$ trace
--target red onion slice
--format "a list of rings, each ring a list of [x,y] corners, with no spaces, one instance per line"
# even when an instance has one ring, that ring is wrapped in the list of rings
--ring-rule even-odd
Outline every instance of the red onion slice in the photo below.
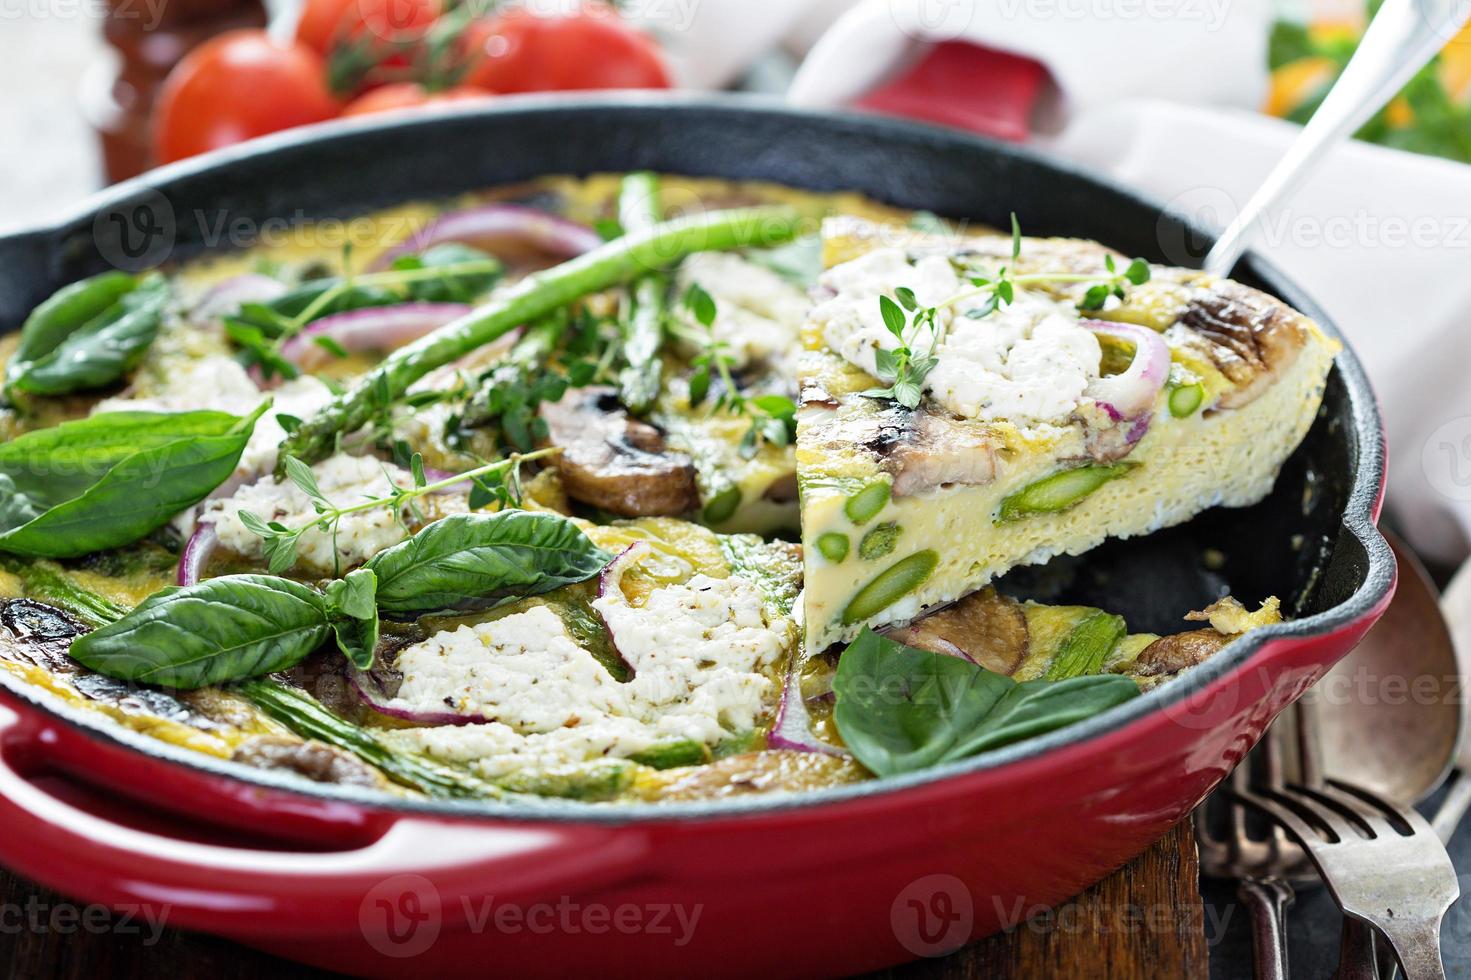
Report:
[[[386,716],[427,725],[462,725],[487,723],[488,719],[481,714],[466,714],[450,711],[421,711],[412,709],[396,703],[396,699],[388,695],[378,677],[371,671],[364,671],[349,666],[347,678],[361,701],[377,712]]]
[[[767,749],[818,753],[835,756],[845,755],[842,751],[818,739],[812,732],[811,719],[800,690],[802,660],[798,659],[789,669],[772,729],[767,736]]]
[[[234,312],[244,303],[264,303],[278,298],[288,291],[286,285],[271,277],[261,274],[247,273],[224,280],[206,291],[191,312],[191,318],[197,322],[207,323]]]
[[[313,321],[282,345],[280,354],[305,371],[317,370],[332,360],[331,354],[314,341],[325,336],[350,352],[369,350],[393,350],[421,337],[470,312],[473,308],[467,304],[414,302],[388,306],[362,308],[329,315]]]
[[[387,269],[398,257],[419,253],[435,245],[452,242],[478,247],[502,257],[541,253],[561,258],[572,258],[598,247],[603,241],[594,230],[565,218],[523,205],[499,203],[482,206],[441,215],[403,242],[387,250],[374,261],[372,269]]]
[[[190,586],[199,582],[207,565],[219,546],[219,537],[215,526],[212,522],[198,521],[181,554],[177,572],[177,583],[181,586]]]
[[[1170,351],[1160,333],[1141,325],[1084,319],[1083,324],[1090,331],[1132,344],[1136,350],[1128,369],[1117,375],[1101,378],[1091,384],[1088,392],[1115,421],[1127,419],[1132,420],[1151,409],[1167,378],[1171,361]],[[1142,429],[1134,440],[1143,435]]]
[[[629,569],[652,550],[650,545],[643,541],[635,541],[616,556],[599,574],[596,598],[604,598],[621,589],[622,578]],[[634,675],[634,668],[618,646],[617,636],[605,617],[599,610],[599,616],[608,635],[613,651],[628,668],[630,680]]]

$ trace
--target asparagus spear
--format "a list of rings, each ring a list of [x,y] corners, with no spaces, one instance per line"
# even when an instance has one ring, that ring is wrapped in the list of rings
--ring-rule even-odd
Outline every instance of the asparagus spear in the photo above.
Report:
[[[78,586],[60,567],[49,561],[20,559],[8,556],[0,559],[0,568],[18,578],[28,596],[71,613],[88,625],[95,627],[105,626],[120,619],[128,611],[107,598]]]
[[[714,212],[673,220],[639,233],[628,234],[558,266],[528,276],[471,313],[396,351],[289,436],[281,446],[277,477],[284,476],[284,460],[292,456],[311,464],[330,455],[340,435],[362,427],[384,400],[399,398],[411,384],[432,371],[499,337],[520,324],[533,322],[585,295],[628,282],[653,269],[667,268],[693,252],[778,244],[792,239],[799,231],[800,214],[788,207],[762,207]]]
[[[498,788],[467,773],[459,772],[407,753],[393,751],[383,745],[368,731],[332,713],[307,693],[268,679],[243,681],[232,688],[264,712],[305,738],[314,739],[352,753],[377,768],[394,781],[435,798],[496,797],[504,794]]]
[[[651,408],[659,393],[662,365],[658,355],[662,341],[668,278],[663,273],[653,273],[636,281],[632,289],[632,307],[628,315],[624,343],[624,355],[627,365],[619,374],[621,400],[634,414],[642,414]],[[657,225],[663,216],[659,203],[659,185],[657,176],[648,172],[636,172],[624,177],[620,190],[619,218],[625,234],[643,233]]]

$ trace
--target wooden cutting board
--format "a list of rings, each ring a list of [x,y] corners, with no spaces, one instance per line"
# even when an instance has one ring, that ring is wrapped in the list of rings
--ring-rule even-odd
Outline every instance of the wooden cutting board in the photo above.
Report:
[[[1136,860],[1069,903],[1061,925],[1027,924],[977,943],[947,957],[905,965],[882,976],[912,978],[1067,978],[1204,977],[1207,973],[1207,956],[1194,841],[1188,819]],[[62,897],[0,869],[0,908],[8,910],[0,932],[0,960],[12,977],[49,977],[58,980],[93,980],[97,977],[149,980],[162,976],[207,976],[214,980],[321,978],[328,975],[210,937],[166,929],[155,943],[146,943],[147,929],[121,935],[105,929],[95,917],[56,911],[80,908]],[[43,929],[25,927],[32,913],[34,909]]]

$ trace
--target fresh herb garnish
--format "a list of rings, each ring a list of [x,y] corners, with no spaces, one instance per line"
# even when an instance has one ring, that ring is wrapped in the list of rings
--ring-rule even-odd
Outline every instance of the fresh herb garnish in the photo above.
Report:
[[[264,539],[264,549],[271,574],[279,574],[295,565],[299,541],[304,534],[315,529],[335,537],[341,518],[349,514],[388,507],[407,532],[406,512],[416,521],[422,522],[424,518],[416,503],[418,498],[467,481],[473,482],[469,504],[473,510],[498,502],[504,506],[515,505],[520,496],[519,469],[522,464],[560,453],[560,447],[550,447],[525,454],[519,454],[432,482],[427,481],[421,460],[416,453],[410,461],[414,485],[402,488],[385,474],[392,488],[385,496],[367,498],[344,506],[337,506],[323,494],[311,468],[294,457],[287,456],[283,461],[286,476],[310,499],[318,518],[301,527],[289,528],[277,521],[268,521],[249,511],[241,510],[238,517],[246,528]]]
[[[612,557],[595,546],[573,522],[558,515],[509,512],[492,515],[461,514],[427,526],[406,542],[377,555],[366,566],[318,589],[274,575],[227,575],[155,593],[133,611],[72,643],[72,656],[86,666],[110,677],[190,689],[289,669],[331,638],[352,664],[363,671],[372,668],[381,614],[410,620],[424,614],[486,608],[512,597],[534,596],[596,575]]]
[[[271,673],[293,667],[337,632],[356,639],[376,632],[376,610],[371,610],[372,628],[349,623],[357,604],[333,600],[306,585],[273,576],[240,575],[211,578],[188,587],[163,589],[117,621],[73,640],[70,655],[84,666],[113,678],[188,689]],[[361,662],[362,650],[353,642],[339,644],[346,655]],[[363,573],[357,581],[371,585],[371,573]]]
[[[510,599],[537,595],[595,576],[613,557],[597,547],[576,524],[558,515],[509,510],[491,514],[457,514],[429,524],[410,539],[376,555],[364,567],[376,574],[378,606],[391,618],[410,619],[433,614],[460,613],[488,608]]]
[[[139,278],[119,272],[107,272],[62,288],[33,311],[22,326],[19,343],[6,369],[5,386],[8,394],[56,395],[102,387],[121,379],[139,360],[157,335],[170,292],[167,282],[155,273]]]
[[[213,411],[180,413],[108,412],[29,433],[0,445],[0,550],[31,556],[71,557],[126,545],[139,540],[209,494],[232,475],[259,417],[270,406],[268,401],[246,418]]]
[[[879,303],[884,326],[897,342],[894,348],[875,348],[875,374],[888,387],[869,389],[861,393],[866,397],[892,400],[907,408],[916,408],[920,404],[924,379],[939,361],[934,352],[939,340],[939,332],[935,321],[938,307],[920,307],[912,290],[906,287],[895,289],[896,301],[887,296],[880,296]],[[922,353],[914,349],[927,328],[929,332],[929,344]]]
[[[1092,282],[1077,305],[1082,312],[1100,310],[1111,295],[1123,299],[1128,285],[1140,285],[1150,278],[1150,265],[1142,258],[1135,258],[1120,272],[1111,254],[1104,257],[1108,275],[1100,280],[1097,275],[1047,272],[1015,275],[1007,265],[986,276],[966,269],[969,287],[930,307],[921,306],[913,290],[902,286],[894,290],[894,296],[879,296],[880,314],[886,330],[896,339],[894,348],[875,348],[875,374],[886,386],[862,392],[863,396],[894,401],[907,408],[917,408],[922,399],[924,380],[938,363],[936,352],[943,332],[937,320],[938,312],[978,298],[980,302],[967,308],[962,315],[971,320],[983,320],[1014,301],[1017,289],[1047,283]],[[1013,263],[1020,257],[1023,237],[1015,213],[1011,214],[1011,259]],[[918,349],[927,331],[929,340],[923,351]]]
[[[841,654],[833,686],[836,697],[834,720],[846,746],[862,764],[880,776],[897,775],[972,756],[1071,725],[1131,699],[1139,693],[1134,681],[1122,675],[1089,675],[1060,680],[1017,681],[960,658],[914,649],[865,629]]]
[[[701,251],[766,246],[790,240],[800,230],[801,216],[794,208],[764,207],[715,212],[669,220],[641,234],[628,235],[558,266],[532,274],[505,289],[469,315],[392,354],[354,386],[303,423],[285,442],[282,453],[315,462],[328,456],[338,444],[340,433],[357,430],[372,417],[380,384],[394,400],[426,374],[457,359],[525,323],[534,322],[588,294],[636,280],[652,270],[668,268],[690,254]]]
[[[713,328],[718,313],[715,300],[697,283],[691,283],[684,297],[683,305],[703,331],[681,330],[681,336],[698,347],[699,353],[690,361],[694,370],[688,382],[688,399],[692,407],[702,404],[707,398],[714,379],[719,378],[720,389],[712,408],[748,418],[749,424],[738,445],[742,458],[753,458],[763,442],[780,447],[790,445],[795,438],[796,402],[778,393],[746,397],[734,376],[737,363],[727,342],[716,337]]]

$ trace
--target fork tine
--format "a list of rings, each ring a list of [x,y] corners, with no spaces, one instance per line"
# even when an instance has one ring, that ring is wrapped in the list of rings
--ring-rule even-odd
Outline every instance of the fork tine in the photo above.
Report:
[[[1227,791],[1242,802],[1263,812],[1307,841],[1321,840],[1323,836],[1317,828],[1312,826],[1300,817],[1298,813],[1275,798],[1252,790],[1239,791],[1233,786]]]
[[[1377,809],[1392,826],[1396,820],[1405,825],[1409,834],[1437,833],[1431,823],[1412,808],[1392,801],[1366,788],[1334,779],[1329,779],[1328,783],[1339,791],[1361,801],[1364,807]]]
[[[1302,795],[1311,796],[1324,805],[1335,808],[1347,819],[1360,825],[1360,833],[1372,836],[1393,835],[1399,833],[1381,811],[1371,803],[1329,782],[1317,787],[1289,787]]]

